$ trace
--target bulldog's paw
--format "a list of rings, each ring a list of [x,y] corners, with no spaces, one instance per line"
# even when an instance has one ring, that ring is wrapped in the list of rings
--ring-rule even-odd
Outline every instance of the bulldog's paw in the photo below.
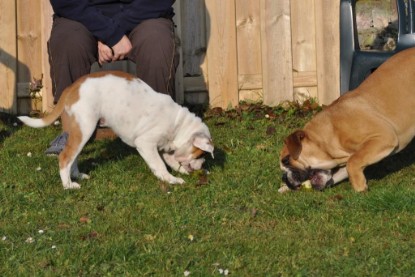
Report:
[[[182,184],[186,182],[181,178],[175,177],[172,175],[167,175],[162,178],[162,180],[169,183],[170,184]]]
[[[365,184],[361,186],[353,186],[354,191],[359,193],[366,192],[368,191],[368,187],[367,184]]]
[[[189,175],[189,172],[183,167],[179,167],[178,172],[182,174]]]
[[[186,182],[181,178],[179,178],[175,177],[171,182],[170,180],[170,184],[183,184]]]
[[[80,189],[81,186],[77,183],[76,182],[72,182],[68,184],[65,184],[63,185],[65,190],[72,189]]]

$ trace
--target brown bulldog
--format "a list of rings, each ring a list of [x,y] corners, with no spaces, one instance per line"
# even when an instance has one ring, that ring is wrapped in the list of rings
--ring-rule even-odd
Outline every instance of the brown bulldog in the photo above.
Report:
[[[368,166],[375,163],[392,154],[399,152],[409,144],[415,135],[415,47],[398,53],[385,62],[356,89],[343,95],[309,121],[302,130],[297,130],[286,138],[280,157],[280,165],[283,172],[283,180],[290,189],[298,189],[304,181],[310,180],[313,188],[320,190],[339,182],[348,177],[355,191],[359,192],[366,191],[368,187],[363,171]]]

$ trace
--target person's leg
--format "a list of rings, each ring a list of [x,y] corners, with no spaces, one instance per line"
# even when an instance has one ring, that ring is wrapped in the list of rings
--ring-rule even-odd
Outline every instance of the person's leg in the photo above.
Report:
[[[97,59],[97,41],[92,35],[81,23],[60,17],[55,17],[54,19],[50,38],[48,42],[48,47],[52,84],[52,88],[54,96],[54,102],[57,103],[64,89],[69,86],[80,77],[86,74],[90,73],[91,66]],[[56,155],[60,153],[64,147],[68,138],[67,133],[68,117],[64,111],[61,117],[63,133],[53,140],[45,153],[49,155]]]
[[[64,89],[70,85],[81,76],[90,73],[91,66],[97,59],[97,41],[89,31],[81,23],[64,18],[56,17],[54,19],[50,38],[48,42],[48,48],[52,82],[54,98],[55,103],[58,101]]]
[[[174,31],[174,25],[171,20],[163,18],[151,19],[145,21],[140,24],[130,33],[129,37],[132,43],[133,48],[128,57],[131,60],[136,63],[137,76],[152,87],[155,91],[168,94],[175,100],[175,74],[179,59]]]

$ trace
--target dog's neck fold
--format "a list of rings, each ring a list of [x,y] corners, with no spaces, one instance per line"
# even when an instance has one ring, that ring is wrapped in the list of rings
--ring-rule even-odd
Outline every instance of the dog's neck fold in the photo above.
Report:
[[[183,111],[188,108],[186,108],[179,106],[180,108],[176,116],[173,128],[174,132],[173,139],[173,144],[176,149],[180,148],[183,145],[188,142],[189,138],[194,134],[199,132],[206,133],[203,122],[201,125],[201,119],[194,114],[185,112]]]

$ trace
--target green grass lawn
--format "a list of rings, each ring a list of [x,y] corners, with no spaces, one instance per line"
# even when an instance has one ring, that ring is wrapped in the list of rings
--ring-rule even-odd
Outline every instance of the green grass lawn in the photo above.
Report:
[[[92,179],[80,181],[81,190],[64,191],[59,177],[57,157],[46,157],[43,153],[49,143],[60,131],[60,127],[34,129],[13,124],[18,120],[3,116],[0,122],[0,276],[186,276],[256,276],[413,276],[415,269],[415,146],[368,169],[369,193],[358,194],[353,191],[348,181],[323,192],[303,191],[281,194],[277,191],[281,184],[281,173],[278,163],[278,156],[285,136],[305,123],[314,111],[308,107],[296,107],[288,109],[263,107],[259,105],[243,105],[240,109],[227,112],[212,110],[205,114],[205,122],[209,125],[215,144],[215,160],[209,159],[205,162],[208,174],[197,173],[184,177],[186,184],[178,186],[169,186],[157,180],[137,153],[117,139],[90,142],[81,153],[79,165],[82,172],[89,173]]]

